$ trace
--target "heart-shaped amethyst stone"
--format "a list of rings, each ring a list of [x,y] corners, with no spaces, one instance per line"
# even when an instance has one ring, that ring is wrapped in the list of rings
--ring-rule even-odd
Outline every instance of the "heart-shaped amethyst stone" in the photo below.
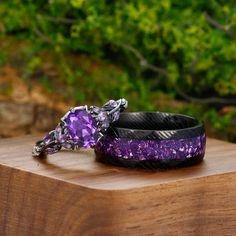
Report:
[[[67,148],[69,147],[71,142],[76,145],[80,147],[88,148],[89,147],[96,144],[97,140],[98,140],[99,134],[98,128],[96,123],[92,116],[86,111],[77,109],[78,110],[71,111],[65,119],[67,131],[65,135],[59,135],[58,138],[60,142],[61,140],[62,145]]]

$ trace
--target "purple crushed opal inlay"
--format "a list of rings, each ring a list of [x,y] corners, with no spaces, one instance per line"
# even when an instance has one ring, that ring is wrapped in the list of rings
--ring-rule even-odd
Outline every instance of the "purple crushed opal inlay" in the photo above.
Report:
[[[201,135],[196,137],[185,139],[173,140],[144,140],[132,139],[120,138],[109,136],[103,136],[98,142],[95,147],[95,151],[114,157],[133,160],[180,160],[202,155],[205,153],[206,138],[205,133]]]

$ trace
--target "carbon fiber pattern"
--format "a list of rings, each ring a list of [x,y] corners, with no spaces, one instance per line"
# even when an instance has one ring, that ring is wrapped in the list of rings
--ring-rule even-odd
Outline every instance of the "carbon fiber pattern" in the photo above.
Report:
[[[109,135],[122,138],[134,139],[151,140],[178,139],[185,139],[195,137],[205,133],[204,125],[196,119],[192,117],[184,115],[171,113],[153,112],[122,112],[120,116],[119,120],[111,124],[110,128],[107,131],[106,135]]]
[[[161,169],[170,169],[194,165],[199,163],[203,161],[204,154],[186,159],[178,160],[128,160],[121,158],[113,157],[108,155],[104,155],[104,153],[102,153],[95,151],[96,156],[96,160],[103,163],[117,166],[121,166],[131,168],[139,168],[152,170]]]

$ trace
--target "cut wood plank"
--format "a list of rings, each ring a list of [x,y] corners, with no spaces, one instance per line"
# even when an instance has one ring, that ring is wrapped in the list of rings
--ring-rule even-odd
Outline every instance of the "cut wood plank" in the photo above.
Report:
[[[236,145],[218,140],[208,139],[206,156],[202,163],[195,166],[172,170],[160,171],[152,171],[111,166],[96,162],[93,150],[82,150],[78,152],[62,151],[45,159],[31,158],[32,145],[39,138],[35,136],[27,136],[17,138],[0,140],[0,235],[99,235],[103,236],[110,235],[229,235],[236,235]]]

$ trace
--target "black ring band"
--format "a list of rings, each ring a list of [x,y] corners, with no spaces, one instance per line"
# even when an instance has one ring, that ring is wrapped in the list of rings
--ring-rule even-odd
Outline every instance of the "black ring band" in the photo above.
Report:
[[[192,117],[180,114],[156,112],[124,112],[117,121],[112,124],[105,134],[96,145],[95,150],[97,158],[99,161],[122,165],[124,166],[141,167],[145,166],[149,169],[150,163],[153,168],[174,167],[184,164],[193,164],[200,161],[204,157],[206,139],[204,125],[196,119]]]
[[[203,124],[195,118],[188,116],[180,114],[169,113],[155,112],[126,112],[120,115],[119,120],[113,123],[107,131],[107,135],[111,136],[115,136],[120,138],[139,139],[150,140],[179,139],[196,137],[196,136],[204,134],[205,132]]]

